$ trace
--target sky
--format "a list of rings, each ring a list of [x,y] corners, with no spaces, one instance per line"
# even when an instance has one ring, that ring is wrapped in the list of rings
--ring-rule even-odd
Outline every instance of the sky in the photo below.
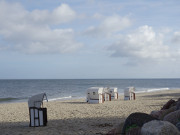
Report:
[[[114,79],[125,78],[180,78],[180,0],[140,0],[136,1],[132,0],[47,0],[0,0],[0,79],[106,79],[110,78]]]

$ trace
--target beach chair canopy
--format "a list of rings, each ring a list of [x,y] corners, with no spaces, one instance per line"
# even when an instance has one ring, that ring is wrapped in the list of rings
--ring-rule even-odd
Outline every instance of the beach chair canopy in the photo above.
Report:
[[[135,87],[128,87],[124,89],[124,99],[126,100],[130,100],[134,99],[135,101]]]
[[[130,92],[135,92],[135,87],[129,87]]]
[[[106,93],[111,94],[110,89],[109,87],[105,87],[104,89],[104,93]]]
[[[87,91],[87,98],[94,99],[99,99],[99,94],[103,94],[104,93],[103,89],[104,91],[103,87],[90,87],[92,88],[88,88]]]
[[[130,92],[135,92],[135,87],[128,87],[124,89],[124,91],[128,92],[132,93]]]
[[[44,99],[48,101],[46,94],[47,93],[40,93],[42,94],[38,94],[33,96],[29,98],[28,102],[28,106],[31,107],[35,107],[40,108],[43,103],[43,101]]]
[[[110,87],[109,90],[112,96],[116,95],[114,94],[117,93],[118,93],[117,87]]]

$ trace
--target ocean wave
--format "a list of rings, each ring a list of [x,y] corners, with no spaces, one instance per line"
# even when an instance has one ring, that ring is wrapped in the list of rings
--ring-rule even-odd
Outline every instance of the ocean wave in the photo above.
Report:
[[[169,90],[169,88],[156,88],[154,89],[148,89],[147,92],[159,91],[164,90],[162,91],[166,90]]]
[[[136,93],[140,93],[151,92],[162,91],[166,90],[170,90],[170,88],[151,88],[153,89],[140,90],[136,91]]]
[[[19,100],[19,98],[8,97],[6,98],[0,98],[0,102],[9,102],[17,100]]]
[[[58,100],[71,99],[72,97],[73,96],[70,96],[66,97],[62,97],[56,98],[48,99],[48,101],[54,101]]]

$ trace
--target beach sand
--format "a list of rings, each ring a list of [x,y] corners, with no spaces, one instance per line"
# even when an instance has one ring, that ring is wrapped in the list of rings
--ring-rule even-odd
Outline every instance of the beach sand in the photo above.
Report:
[[[106,102],[102,104],[88,104],[82,99],[73,100],[67,101],[58,101],[44,102],[44,105],[47,109],[48,121],[47,126],[43,127],[29,127],[29,111],[27,102],[25,103],[12,103],[0,104],[0,135],[85,135],[96,135],[105,134],[109,131],[114,128],[119,124],[123,122],[131,113],[136,112],[140,112],[149,113],[154,110],[160,110],[163,105],[169,100],[172,99],[177,100],[180,96],[180,90],[166,90],[168,91],[163,91],[147,93],[136,93],[136,100],[126,101],[123,100],[123,96],[120,96],[120,99]]]

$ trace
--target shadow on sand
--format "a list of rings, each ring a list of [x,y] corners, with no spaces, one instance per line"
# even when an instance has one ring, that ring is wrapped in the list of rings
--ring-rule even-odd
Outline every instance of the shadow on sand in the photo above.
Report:
[[[41,127],[29,127],[29,122],[8,122],[0,123],[0,134],[3,135],[104,135],[108,133],[108,131],[112,130],[118,124],[124,121],[125,118],[116,118],[118,117],[110,118],[101,118],[97,117],[99,118],[85,118],[83,119],[79,118],[60,120],[62,119],[56,120],[49,120],[47,124],[47,126]]]

